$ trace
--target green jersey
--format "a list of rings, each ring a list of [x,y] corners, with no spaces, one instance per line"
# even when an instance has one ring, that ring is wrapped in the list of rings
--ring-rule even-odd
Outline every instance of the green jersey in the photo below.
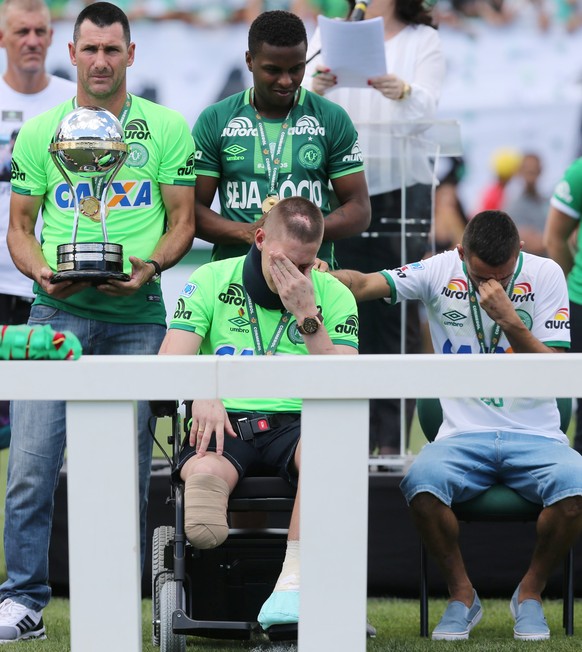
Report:
[[[106,199],[109,210],[106,223],[109,242],[123,245],[124,272],[131,272],[130,255],[147,260],[166,229],[166,212],[159,184],[195,185],[194,145],[187,123],[179,113],[136,96],[128,95],[128,100],[121,116],[125,140],[129,145],[129,157],[114,179]],[[75,100],[68,101],[26,122],[20,131],[13,154],[12,190],[20,195],[43,196],[41,243],[43,253],[51,269],[56,272],[56,246],[71,243],[74,214],[72,192],[51,158],[48,148],[61,119],[75,108]],[[113,298],[90,288],[63,300],[50,297],[35,283],[36,303],[52,306],[82,317],[117,323],[165,323],[165,311],[159,281],[143,286],[131,296]],[[103,236],[101,224],[80,214],[76,242],[103,242]],[[70,174],[78,198],[101,195],[93,180]]]
[[[582,216],[582,156],[569,166],[562,179],[557,185],[551,200],[551,205],[579,222]],[[570,299],[577,304],[582,305],[582,235],[578,229],[578,245],[573,266],[568,276],[568,287]]]
[[[245,256],[209,263],[198,268],[191,276],[179,297],[174,315],[168,327],[193,332],[203,338],[200,352],[204,355],[256,355],[252,331],[242,278]],[[334,345],[358,346],[358,320],[356,304],[352,293],[341,283],[330,274],[313,271],[312,276],[316,303],[324,318],[323,325],[327,330]],[[301,410],[301,399],[232,399],[223,401],[228,411],[296,412]],[[308,351],[298,330],[295,318],[291,316],[284,324],[284,329],[276,347],[275,355],[307,355]],[[255,304],[263,348],[266,352],[285,312],[277,309],[267,309]]]
[[[331,212],[332,190],[329,185],[330,180],[363,171],[363,159],[354,126],[345,110],[336,104],[301,87],[295,104],[286,120],[261,118],[270,147],[271,155],[275,154],[283,129],[286,134],[279,162],[279,172],[276,190],[279,198],[301,196],[310,200],[320,208],[325,216]],[[257,122],[256,112],[251,103],[251,90],[247,89],[206,108],[201,114],[194,127],[193,133],[196,144],[196,168],[199,175],[211,176],[219,179],[218,191],[222,216],[233,221],[253,223],[262,216],[262,203],[269,194],[269,176],[265,164]],[[248,251],[249,245],[221,245],[214,245],[212,259],[217,260],[243,255]],[[333,265],[333,244],[324,242],[318,256]]]

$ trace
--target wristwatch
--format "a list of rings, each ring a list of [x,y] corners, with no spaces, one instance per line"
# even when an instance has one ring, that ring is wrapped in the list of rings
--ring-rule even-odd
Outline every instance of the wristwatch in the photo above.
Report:
[[[319,328],[323,322],[323,316],[320,310],[315,317],[305,317],[302,324],[297,326],[297,330],[303,335],[308,335],[316,333]]]
[[[152,265],[153,265],[155,271],[153,276],[149,279],[148,283],[150,283],[158,280],[161,276],[162,271],[160,265],[157,261],[150,259],[143,261]]]

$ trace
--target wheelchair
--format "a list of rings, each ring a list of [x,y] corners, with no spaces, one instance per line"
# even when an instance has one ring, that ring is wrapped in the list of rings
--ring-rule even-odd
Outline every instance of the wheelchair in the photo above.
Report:
[[[152,642],[164,652],[186,652],[186,635],[217,639],[289,641],[297,641],[297,624],[272,626],[264,633],[256,619],[262,605],[272,592],[279,575],[286,551],[287,528],[296,492],[282,477],[246,477],[241,479],[229,499],[229,535],[224,543],[213,549],[197,550],[187,541],[184,531],[184,485],[171,474],[168,502],[175,508],[175,521],[173,525],[159,526],[154,530],[152,545]],[[177,467],[182,440],[187,435],[188,409],[185,417],[181,415],[178,402],[153,401],[149,404],[154,417],[171,417],[172,423],[168,441],[172,451],[170,461],[172,471]],[[276,527],[232,527],[235,513],[254,513],[267,520],[276,521]]]

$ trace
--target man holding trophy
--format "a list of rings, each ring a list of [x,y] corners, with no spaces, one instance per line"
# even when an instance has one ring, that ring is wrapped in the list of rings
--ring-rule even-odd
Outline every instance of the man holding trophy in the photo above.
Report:
[[[98,2],[87,6],[78,16],[69,50],[72,64],[77,67],[77,96],[26,123],[20,133],[12,155],[19,173],[12,180],[11,213],[7,243],[16,266],[35,282],[36,297],[30,315],[30,325],[49,324],[58,331],[68,330],[79,336],[85,354],[156,354],[166,331],[165,310],[158,275],[173,265],[190,249],[194,235],[194,144],[184,117],[175,112],[127,93],[126,69],[133,64],[135,49],[126,15],[112,3]],[[48,555],[55,487],[64,454],[66,425],[64,402],[15,402],[12,406],[12,437],[6,498],[5,544],[7,579],[0,588],[0,643],[46,636],[41,614],[51,595],[48,583]],[[142,562],[145,548],[145,526],[152,443],[148,430],[148,403],[138,405]],[[36,239],[33,230],[40,208],[43,222],[41,242]]]

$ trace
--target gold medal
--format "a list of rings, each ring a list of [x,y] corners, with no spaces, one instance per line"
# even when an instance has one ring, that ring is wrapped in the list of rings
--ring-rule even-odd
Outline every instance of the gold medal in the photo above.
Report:
[[[88,196],[81,199],[79,203],[79,209],[81,213],[90,219],[95,222],[101,222],[101,202],[96,198],[92,196]],[[108,212],[107,206],[105,212],[106,216]]]
[[[82,214],[92,220],[99,222],[100,220],[100,201],[96,198],[92,196],[88,196],[81,199],[79,204],[79,208]]]
[[[262,203],[262,210],[263,214],[267,214],[279,201],[278,195],[269,195]]]

